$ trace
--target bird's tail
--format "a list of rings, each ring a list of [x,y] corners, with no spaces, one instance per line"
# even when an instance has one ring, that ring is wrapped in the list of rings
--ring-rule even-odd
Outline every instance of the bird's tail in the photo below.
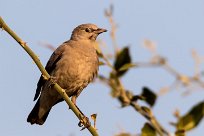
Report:
[[[51,109],[50,109],[45,112],[40,112],[40,99],[38,99],[38,100],[34,107],[29,115],[27,119],[28,120],[26,121],[31,123],[32,126],[32,124],[36,124],[43,125],[43,124],[46,120]]]

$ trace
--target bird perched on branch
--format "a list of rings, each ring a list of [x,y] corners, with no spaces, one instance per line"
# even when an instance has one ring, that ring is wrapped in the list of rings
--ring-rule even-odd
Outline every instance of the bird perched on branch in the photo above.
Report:
[[[82,24],[75,28],[72,33],[70,40],[65,42],[57,48],[51,56],[45,68],[55,82],[59,84],[66,92],[69,97],[71,97],[72,102],[76,105],[76,100],[82,91],[94,78],[97,74],[99,64],[97,55],[96,50],[94,47],[96,43],[96,39],[98,35],[102,33],[107,31],[107,30],[100,28],[93,24]],[[37,85],[36,93],[34,98],[34,102],[38,98],[37,102],[26,120],[32,124],[37,124],[41,125],[45,122],[48,115],[52,107],[59,102],[63,101],[63,99],[58,92],[50,85],[52,84],[49,80],[45,80],[41,74],[41,76]]]

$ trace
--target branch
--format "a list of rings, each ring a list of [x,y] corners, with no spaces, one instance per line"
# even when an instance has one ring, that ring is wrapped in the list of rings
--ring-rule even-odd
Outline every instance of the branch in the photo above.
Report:
[[[111,69],[112,70],[111,74],[112,73],[110,77],[108,78],[101,76],[99,76],[99,79],[110,87],[111,89],[116,91],[117,93],[115,97],[118,99],[122,106],[123,107],[127,106],[131,106],[133,108],[145,118],[149,121],[152,126],[157,132],[160,136],[167,135],[165,136],[169,136],[169,132],[163,128],[163,127],[158,121],[153,114],[152,110],[148,108],[149,109],[143,107],[139,105],[134,101],[132,101],[133,95],[127,91],[126,90],[121,82],[120,78],[117,76],[116,75],[116,71],[114,67],[109,61],[106,57],[106,56],[101,53],[101,57]]]
[[[38,57],[28,46],[26,42],[25,42],[12,31],[3,20],[0,16],[0,28],[2,28],[4,30],[18,42],[25,51],[26,51],[36,64],[39,69],[44,77],[48,80],[49,78],[50,80],[50,76],[45,69],[41,63]],[[69,107],[74,113],[77,117],[82,123],[85,127],[87,122],[86,120],[83,120],[84,115],[82,115],[78,108],[73,104],[66,93],[64,89],[63,89],[56,83],[55,82],[53,86],[57,92],[61,95],[68,105]],[[98,136],[98,134],[95,128],[91,126],[90,126],[87,128],[93,136]]]
[[[166,135],[168,136],[170,135],[168,131],[163,128],[157,120],[150,109],[149,110],[149,111],[144,108],[140,106],[135,102],[131,102],[130,105],[138,112],[142,115],[148,120],[149,120],[149,121],[154,129],[157,131],[160,136]]]

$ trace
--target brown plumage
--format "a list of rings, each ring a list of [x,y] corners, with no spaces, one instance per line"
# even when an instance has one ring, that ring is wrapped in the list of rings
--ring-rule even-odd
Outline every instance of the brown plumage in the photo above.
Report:
[[[98,68],[98,59],[96,51],[94,47],[96,43],[95,41],[97,37],[100,33],[106,32],[106,30],[99,28],[93,24],[82,24],[75,28],[72,33],[70,40],[65,42],[57,48],[51,56],[45,68],[54,80],[65,90],[69,97],[72,97],[72,102],[76,105],[76,99],[80,94],[85,87],[92,81],[97,74]],[[38,98],[37,102],[27,119],[27,122],[30,122],[32,124],[37,124],[42,125],[45,121],[52,107],[59,102],[63,101],[62,97],[58,93],[51,85],[50,81],[45,81],[42,76],[41,76],[37,85],[36,93],[34,99],[35,100]]]

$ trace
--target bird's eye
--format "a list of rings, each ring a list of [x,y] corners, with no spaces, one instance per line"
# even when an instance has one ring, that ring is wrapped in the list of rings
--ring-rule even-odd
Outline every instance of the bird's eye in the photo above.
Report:
[[[89,33],[93,31],[92,30],[91,28],[86,28],[85,31]]]

